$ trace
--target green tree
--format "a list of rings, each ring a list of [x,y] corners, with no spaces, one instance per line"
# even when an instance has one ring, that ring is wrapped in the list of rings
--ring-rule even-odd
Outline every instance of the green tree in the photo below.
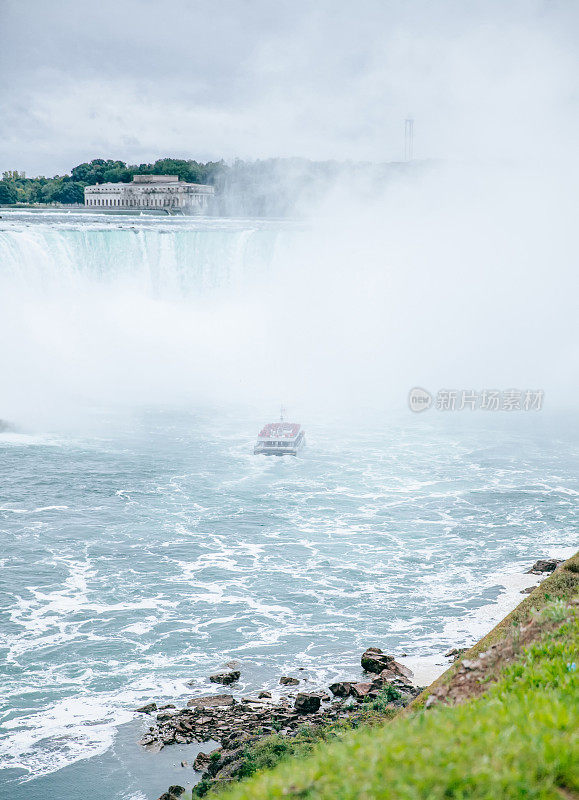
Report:
[[[2,180],[0,183],[0,204],[5,205],[10,205],[16,203],[18,199],[17,190],[8,182]]]
[[[65,204],[80,203],[84,203],[84,185],[80,182],[70,180],[65,178],[60,184],[53,188],[51,200]]]
[[[25,180],[26,177],[24,172],[20,172],[16,170],[9,170],[2,173],[2,179],[7,182]]]
[[[90,162],[86,162],[75,167],[71,171],[71,175],[72,179],[85,185],[93,185],[97,183],[124,181],[130,180],[132,176],[128,172],[126,163],[118,161],[99,159],[94,159]]]

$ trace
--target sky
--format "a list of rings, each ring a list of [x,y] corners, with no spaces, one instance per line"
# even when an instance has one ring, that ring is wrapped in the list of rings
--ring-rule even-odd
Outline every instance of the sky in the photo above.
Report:
[[[78,163],[98,156],[138,163],[169,155],[200,160],[299,156],[314,159],[389,161],[402,159],[404,118],[415,119],[415,157],[422,159],[531,159],[535,161],[563,158],[574,149],[578,128],[578,36],[579,4],[570,0],[469,0],[360,0],[356,3],[324,0],[174,0],[166,4],[156,0],[0,0],[0,169],[20,169],[31,175],[65,173]]]

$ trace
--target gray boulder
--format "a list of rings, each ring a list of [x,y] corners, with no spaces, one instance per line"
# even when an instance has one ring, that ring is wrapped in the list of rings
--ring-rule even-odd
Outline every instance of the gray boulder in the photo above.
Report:
[[[363,669],[368,672],[381,675],[386,680],[392,677],[401,676],[409,679],[413,677],[412,671],[395,660],[394,656],[383,653],[379,648],[368,648],[363,654],[361,658],[361,664]]]
[[[355,683],[351,685],[351,690],[350,692],[352,696],[360,699],[363,698],[369,694],[373,687],[370,683],[364,683]]]
[[[141,707],[137,708],[136,711],[138,713],[142,713],[149,714],[155,712],[157,709],[157,705],[155,702],[151,702],[153,703],[146,704]]]
[[[349,696],[352,685],[352,682],[340,681],[330,685],[329,688],[333,695],[340,697],[345,697]]]
[[[563,563],[563,559],[556,559],[541,559],[537,560],[530,570],[529,569],[528,574],[540,574],[553,572],[557,568],[559,564]]]
[[[211,695],[192,699],[187,702],[187,707],[214,707],[231,706],[235,704],[235,701],[232,695],[223,694],[219,695]]]
[[[239,680],[241,672],[237,670],[233,670],[235,671],[218,673],[211,675],[209,679],[211,682],[218,683],[225,685],[229,685]]]
[[[296,711],[301,714],[308,714],[318,711],[321,705],[321,700],[319,695],[302,692],[297,694],[294,705]]]

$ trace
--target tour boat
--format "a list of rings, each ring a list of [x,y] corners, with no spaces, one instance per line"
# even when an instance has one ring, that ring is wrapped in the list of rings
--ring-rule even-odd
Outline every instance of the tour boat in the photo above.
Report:
[[[272,423],[266,424],[260,432],[254,448],[254,454],[273,455],[279,456],[288,455],[296,456],[298,452],[305,446],[305,433],[300,424],[285,422],[283,418],[283,411],[280,421]]]

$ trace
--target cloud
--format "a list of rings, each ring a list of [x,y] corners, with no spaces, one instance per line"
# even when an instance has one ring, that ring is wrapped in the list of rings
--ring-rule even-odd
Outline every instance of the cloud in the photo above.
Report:
[[[3,86],[0,100],[5,127],[0,166],[48,174],[65,171],[79,161],[96,156],[118,157],[135,162],[168,155],[199,158],[294,156],[383,161],[401,158],[403,119],[411,113],[416,119],[416,156],[424,158],[545,158],[572,150],[577,132],[577,43],[574,39],[579,8],[574,3],[500,2],[383,3],[372,0],[352,3],[254,2],[193,3],[177,0],[169,5],[143,0],[93,3],[64,0],[51,3],[3,0],[1,41]]]

